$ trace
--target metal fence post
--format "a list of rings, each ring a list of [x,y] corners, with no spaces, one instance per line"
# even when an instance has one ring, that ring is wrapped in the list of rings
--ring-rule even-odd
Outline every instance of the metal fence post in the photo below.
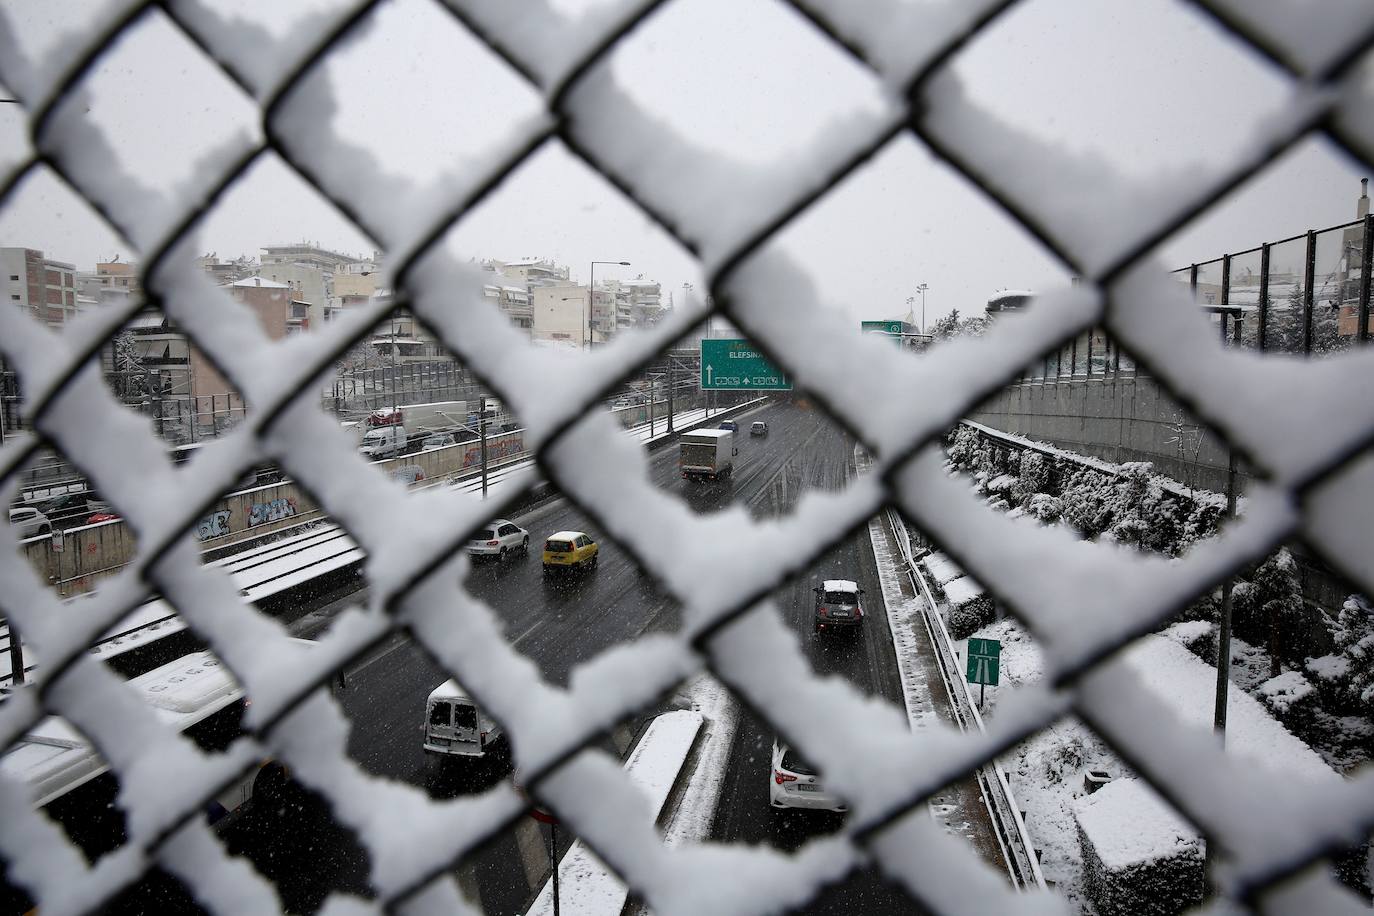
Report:
[[[1360,268],[1361,272],[1359,293],[1357,343],[1362,346],[1368,343],[1370,339],[1368,328],[1370,312],[1371,280],[1370,266],[1374,256],[1374,214],[1366,214],[1364,218]]]
[[[487,428],[485,412],[485,396],[480,396],[479,401],[479,421],[480,455],[481,491],[483,500],[487,497],[488,485],[488,465]]]
[[[1222,260],[1222,276],[1220,305],[1224,308],[1229,305],[1231,254],[1225,254]],[[1221,343],[1224,348],[1227,344],[1227,317],[1233,317],[1239,327],[1239,315],[1231,316],[1229,312],[1224,310],[1220,313]]]
[[[1313,339],[1313,313],[1315,269],[1315,231],[1309,229],[1306,235],[1306,247],[1305,274],[1303,297],[1303,352],[1307,355],[1311,355]]]
[[[1261,248],[1261,276],[1260,280],[1257,340],[1259,350],[1263,352],[1267,349],[1267,329],[1269,302],[1270,243],[1264,243]]]

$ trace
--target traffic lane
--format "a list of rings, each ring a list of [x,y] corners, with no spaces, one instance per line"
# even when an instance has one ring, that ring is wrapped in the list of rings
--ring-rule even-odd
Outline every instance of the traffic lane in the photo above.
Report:
[[[814,598],[810,579],[798,580],[773,595],[784,620],[796,631],[804,653],[817,675],[841,676],[867,695],[879,697],[901,708],[900,682],[866,533],[848,539],[819,562],[815,578],[853,578],[864,588],[867,613],[864,624],[854,632],[813,633]],[[766,843],[782,851],[793,852],[812,839],[840,831],[846,816],[840,813],[772,809],[769,800],[773,729],[746,709],[741,718],[711,838],[723,842]],[[876,869],[867,866],[827,890],[799,912],[813,913],[892,912],[920,912],[915,903]]]
[[[564,687],[572,669],[614,645],[631,640],[647,631],[673,631],[680,623],[679,606],[617,546],[605,538],[597,525],[566,500],[556,499],[511,518],[531,533],[531,556],[476,563],[464,583],[470,592],[489,606],[502,619],[507,637],[523,654],[535,661],[549,681]],[[764,488],[795,444],[786,437],[764,437],[741,449],[734,478],[715,482],[682,481],[678,470],[676,449],[663,449],[649,456],[649,478],[655,485],[678,494],[697,512],[717,511],[735,502],[748,504]],[[599,569],[544,577],[538,555],[544,539],[559,529],[585,531],[600,543]]]
[[[871,554],[866,548],[866,532],[849,538],[825,555],[807,577],[801,577],[774,592],[772,598],[785,624],[795,632],[801,649],[816,675],[841,677],[865,695],[880,698],[901,709],[901,686]],[[775,733],[763,721],[748,715],[737,730],[737,748],[716,822],[716,836],[725,841],[769,842],[780,848],[794,848],[811,835],[833,831],[839,822],[798,811],[803,817],[775,816],[767,798],[767,785],[771,775],[771,743]],[[814,633],[814,602],[813,585],[826,578],[852,578],[865,590],[865,623],[851,631]]]
[[[566,500],[555,499],[512,518],[530,531],[532,544],[529,556],[475,563],[464,585],[501,620],[511,646],[539,666],[543,678],[554,684],[565,687],[572,669],[619,643],[627,642],[649,629],[675,630],[679,619],[677,603],[636,567],[627,554],[603,539],[597,527]],[[473,784],[446,786],[434,782],[433,765],[421,748],[424,705],[429,692],[448,679],[444,671],[418,646],[398,635],[349,672],[348,687],[340,696],[353,725],[349,743],[350,755],[369,772],[424,787],[435,793],[472,790]],[[598,569],[579,574],[544,576],[538,554],[544,536],[563,529],[585,530],[602,544]],[[770,455],[786,453],[795,445],[784,436],[743,451],[740,467],[773,466]],[[649,471],[657,485],[670,486],[678,479],[675,454],[669,449],[652,456]],[[716,501],[748,500],[768,486],[767,476],[746,487],[707,487]]]
[[[867,695],[879,697],[902,709],[902,691],[875,563],[866,530],[861,530],[828,552],[807,573],[775,591],[772,597],[784,621],[796,632],[804,653],[816,674],[842,677]],[[713,831],[713,838],[720,841],[765,842],[783,851],[794,851],[810,839],[840,830],[845,816],[837,813],[773,809],[768,800],[773,729],[746,709],[742,716]],[[795,411],[808,418],[794,423],[792,450],[797,459],[785,463],[752,502],[751,511],[757,516],[778,515],[792,510],[803,491],[813,488],[836,490],[848,482],[853,440],[818,413]],[[897,912],[917,912],[910,898],[872,867],[860,870],[822,894],[803,910],[808,913]],[[814,587],[829,578],[852,579],[864,590],[865,622],[853,632],[814,633]]]
[[[483,565],[469,576],[467,584],[506,624],[508,638],[555,683],[565,683],[572,665],[652,627],[675,627],[676,608],[614,545],[606,544],[599,570],[582,577],[563,577],[545,584],[537,556]],[[349,754],[367,773],[416,785],[437,798],[476,792],[509,774],[508,752],[484,762],[439,759],[422,750],[423,709],[429,692],[448,678],[419,646],[398,635],[347,674],[347,687],[337,694],[351,722]],[[235,832],[235,844],[277,879],[285,882],[283,898],[316,903],[329,884],[356,886],[365,883],[366,857],[348,830],[310,828],[300,814],[275,821],[264,836],[249,837],[245,831]],[[816,428],[814,417],[804,417],[790,433],[755,441],[738,456],[741,476],[732,484],[690,488],[705,512],[735,501],[756,502],[788,462],[777,457],[791,455]],[[494,839],[474,864],[483,896],[510,897],[492,891],[520,878],[516,840],[510,832]],[[599,535],[599,531],[564,500],[556,500],[514,518],[540,543],[546,533],[568,527]],[[652,480],[664,487],[681,488],[674,449],[665,449],[650,460]],[[319,868],[301,867],[299,879],[289,878],[303,850],[343,863],[325,881]]]

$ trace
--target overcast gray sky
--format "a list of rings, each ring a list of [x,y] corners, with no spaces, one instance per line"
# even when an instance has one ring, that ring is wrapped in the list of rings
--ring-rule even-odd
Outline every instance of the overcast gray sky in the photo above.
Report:
[[[1224,161],[1283,99],[1285,83],[1262,62],[1226,41],[1207,20],[1172,0],[1029,0],[1005,15],[953,63],[972,99],[1023,131],[1081,153],[1099,153],[1138,181]],[[824,298],[861,319],[903,314],[919,283],[928,283],[927,322],[955,307],[968,314],[1001,287],[1041,289],[1067,281],[1061,269],[998,210],[909,135],[893,144],[775,240],[809,269]],[[636,31],[611,62],[620,85],[695,141],[751,163],[769,163],[805,147],[833,116],[879,102],[876,81],[774,0],[677,0]],[[381,9],[371,30],[327,64],[339,103],[336,130],[374,153],[385,169],[424,184],[480,155],[507,134],[514,119],[539,111],[539,96],[428,0],[394,0]],[[537,254],[566,264],[584,281],[590,259],[632,261],[621,273],[659,280],[667,291],[702,282],[693,259],[577,158],[554,144],[528,161],[499,192],[455,229],[449,245],[466,256],[511,259]],[[110,135],[129,174],[165,188],[189,174],[193,160],[239,129],[257,132],[254,105],[204,61],[158,12],[108,54],[91,80],[91,117]],[[1323,141],[1309,141],[1164,247],[1165,261],[1178,266],[1353,218],[1361,169]],[[201,247],[225,257],[257,253],[259,246],[307,239],[345,252],[370,252],[372,243],[343,220],[280,161],[265,161],[236,187],[205,226]],[[28,182],[0,213],[0,245],[33,247],[84,268],[112,255],[138,257],[59,182],[45,173]],[[77,0],[0,0],[31,54],[55,53],[65,23],[87,14],[94,4]],[[335,4],[241,0],[228,6],[283,36],[295,18]],[[0,162],[12,163],[28,149],[17,106],[0,106]]]

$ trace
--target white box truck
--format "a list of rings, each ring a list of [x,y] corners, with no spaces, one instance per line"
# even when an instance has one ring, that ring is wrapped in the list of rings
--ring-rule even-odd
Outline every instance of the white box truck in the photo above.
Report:
[[[418,448],[423,439],[431,433],[456,430],[465,425],[467,418],[467,401],[446,401],[419,404],[403,405],[373,411],[363,422],[366,429],[358,448],[363,456],[374,460],[405,454]]]
[[[733,458],[737,451],[734,445],[734,434],[731,430],[713,429],[685,432],[679,437],[680,449],[679,466],[683,478],[689,480],[714,479],[731,476],[733,469]]]

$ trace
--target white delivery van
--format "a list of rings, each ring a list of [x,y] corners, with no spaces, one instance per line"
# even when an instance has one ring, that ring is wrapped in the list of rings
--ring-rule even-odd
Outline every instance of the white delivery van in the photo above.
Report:
[[[364,457],[375,460],[391,457],[401,454],[407,446],[407,433],[401,426],[386,426],[369,430],[362,440],[359,450]]]
[[[424,728],[425,736],[423,747],[426,752],[471,757],[483,757],[502,735],[498,724],[479,710],[476,704],[456,681],[450,679],[428,695]]]

